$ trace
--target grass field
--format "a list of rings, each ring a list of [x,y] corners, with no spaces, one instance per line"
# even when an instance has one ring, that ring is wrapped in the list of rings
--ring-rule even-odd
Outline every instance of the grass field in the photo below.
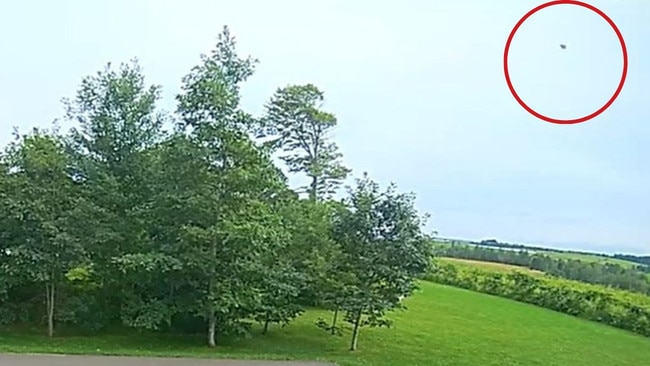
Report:
[[[450,263],[460,267],[472,267],[487,270],[499,272],[507,272],[520,271],[525,273],[542,275],[543,272],[534,270],[524,267],[499,263],[465,259],[443,257],[438,259],[442,263]]]
[[[310,311],[286,328],[273,327],[267,336],[256,335],[250,340],[229,340],[215,351],[203,346],[203,338],[185,337],[181,338],[149,337],[145,335],[58,338],[53,340],[37,335],[0,333],[0,351],[19,352],[76,353],[106,354],[287,359],[316,359],[327,360],[350,366],[363,365],[392,366],[412,365],[485,366],[567,366],[636,366],[646,364],[650,356],[650,340],[624,331],[505,299],[425,282],[418,293],[405,301],[410,310],[391,315],[396,324],[393,329],[362,329],[358,352],[348,352],[349,333],[340,338],[327,335],[313,325],[316,319],[326,313],[318,311]]]

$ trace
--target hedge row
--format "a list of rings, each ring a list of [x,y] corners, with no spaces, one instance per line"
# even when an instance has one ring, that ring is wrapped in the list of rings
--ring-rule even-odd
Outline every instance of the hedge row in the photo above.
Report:
[[[437,264],[431,272],[426,275],[425,279],[434,282],[498,296],[542,307],[567,314],[602,323],[639,334],[650,337],[650,297],[596,285],[585,284],[575,281],[564,280],[549,276],[534,276],[517,271],[508,273],[493,272],[474,268],[470,269],[458,267],[452,264]]]

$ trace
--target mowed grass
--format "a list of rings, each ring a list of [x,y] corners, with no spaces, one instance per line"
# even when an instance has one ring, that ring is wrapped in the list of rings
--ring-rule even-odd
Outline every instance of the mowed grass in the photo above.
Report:
[[[140,334],[85,337],[65,337],[50,339],[41,335],[0,333],[0,352],[18,352],[170,356],[175,357],[181,356],[227,358],[307,359],[332,361],[344,366],[368,365],[385,366],[419,365],[472,366],[567,366],[637,366],[646,364],[650,358],[650,340],[621,330],[505,299],[455,288],[424,282],[420,291],[405,302],[409,309],[390,315],[395,322],[393,329],[362,329],[358,352],[348,352],[349,332],[342,337],[330,336],[313,325],[319,316],[329,317],[328,312],[311,310],[286,328],[273,327],[265,337],[257,329],[252,340],[225,340],[216,351],[203,346],[204,337],[169,337]]]
[[[437,260],[443,263],[447,263],[455,265],[455,266],[468,268],[471,267],[490,271],[507,273],[508,272],[519,271],[530,274],[543,275],[543,272],[530,269],[530,268],[506,264],[500,263],[456,258],[442,257]]]

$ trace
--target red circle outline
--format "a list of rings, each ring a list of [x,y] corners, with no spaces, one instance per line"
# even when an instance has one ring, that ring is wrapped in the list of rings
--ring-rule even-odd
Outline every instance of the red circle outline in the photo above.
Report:
[[[594,118],[602,113],[612,105],[621,92],[626,79],[628,66],[628,58],[627,51],[624,39],[620,31],[614,22],[603,12],[597,8],[589,4],[583,2],[572,0],[557,0],[545,3],[538,6],[531,10],[518,21],[512,30],[506,42],[504,53],[504,70],[506,81],[511,93],[520,105],[527,111],[534,116],[547,122],[559,124],[575,124],[587,121]],[[512,84],[508,68],[508,57],[510,46],[516,32],[520,27],[530,16],[543,9],[552,6],[563,4],[581,6],[593,11],[605,19],[615,32],[621,44],[623,56],[623,70],[621,79],[615,92],[611,98],[599,109],[591,114],[580,118],[564,120],[547,117],[537,112],[528,106],[519,96],[516,92]]]

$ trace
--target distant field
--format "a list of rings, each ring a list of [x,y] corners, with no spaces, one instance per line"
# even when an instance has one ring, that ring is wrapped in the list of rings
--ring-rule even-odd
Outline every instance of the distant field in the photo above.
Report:
[[[342,366],[419,366],[638,366],[647,364],[650,357],[650,340],[624,331],[514,301],[455,288],[424,282],[420,291],[414,296],[405,300],[408,310],[390,315],[395,322],[393,329],[362,329],[358,353],[348,352],[349,332],[342,338],[326,335],[313,325],[319,316],[329,317],[328,313],[313,309],[285,328],[273,327],[266,337],[256,333],[251,340],[227,340],[215,351],[202,346],[205,337],[178,337],[150,336],[143,334],[48,339],[42,335],[0,334],[0,351],[19,352],[78,353],[135,355],[188,356],[208,358],[217,357],[293,359],[319,359],[333,361]]]
[[[580,260],[584,262],[612,263],[627,267],[634,267],[639,264],[625,260],[614,258],[609,258],[593,254],[585,253],[578,253],[560,252],[549,250],[528,249],[525,248],[516,250],[525,250],[530,253],[539,253],[554,258]],[[477,245],[480,247],[496,250],[514,250],[512,249],[481,245]],[[436,242],[436,245],[441,246],[450,246],[450,243],[442,242]],[[476,245],[469,242],[461,242],[461,245],[476,246]]]
[[[474,267],[493,271],[504,272],[521,271],[521,272],[537,274],[543,274],[543,272],[534,270],[524,267],[505,264],[493,262],[489,262],[474,260],[463,259],[455,258],[443,257],[438,259],[443,263],[451,263],[458,266],[469,267]]]
[[[551,257],[558,258],[579,260],[585,262],[609,263],[616,264],[627,267],[633,267],[638,265],[635,263],[620,259],[603,257],[597,255],[577,253],[555,252],[547,251],[549,252],[540,252]]]

